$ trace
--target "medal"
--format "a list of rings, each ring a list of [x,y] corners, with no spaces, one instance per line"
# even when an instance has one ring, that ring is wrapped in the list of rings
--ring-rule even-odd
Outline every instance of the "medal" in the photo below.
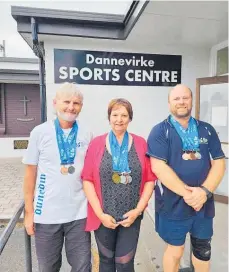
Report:
[[[68,174],[68,168],[63,165],[62,165],[60,170],[61,174],[66,175]]]
[[[120,183],[125,184],[125,185],[131,183],[132,181],[132,177],[127,173],[122,173],[122,175],[120,177]]]
[[[196,152],[195,155],[196,159],[201,159],[202,156],[201,155],[199,152]]]
[[[74,122],[70,132],[68,136],[66,138],[63,131],[60,125],[58,118],[56,118],[54,122],[56,133],[56,137],[60,158],[61,166],[60,171],[62,175],[73,174],[75,171],[75,167],[73,166],[75,157],[76,155],[76,141],[78,129],[78,126],[76,122]]]
[[[182,147],[184,154],[182,154],[182,159],[187,160],[195,160],[202,156],[200,154],[196,154],[196,151],[199,151],[200,148],[199,143],[200,143],[197,122],[193,117],[190,117],[188,123],[188,127],[186,128],[182,127],[182,126],[173,116],[169,116],[170,120],[175,129],[179,136],[182,142]]]
[[[128,174],[130,170],[129,168],[128,161],[128,150],[129,136],[127,131],[126,131],[121,144],[120,146],[113,131],[112,130],[109,134],[109,141],[112,157],[112,170],[113,168],[112,180],[113,182],[118,184],[119,183],[126,184],[126,174]]]
[[[132,182],[132,178],[129,174],[128,176],[128,183],[131,183]]]
[[[190,155],[186,153],[183,153],[182,158],[185,160],[189,160],[190,159]]]
[[[192,160],[196,160],[197,159],[194,152],[191,152],[190,155],[190,159]]]
[[[71,166],[68,167],[68,172],[69,174],[73,174],[75,171],[75,167],[71,165]]]
[[[120,183],[125,184],[126,184],[126,176],[122,174],[120,178]]]
[[[117,172],[114,172],[112,175],[112,181],[117,184],[119,184],[121,180],[121,178]]]

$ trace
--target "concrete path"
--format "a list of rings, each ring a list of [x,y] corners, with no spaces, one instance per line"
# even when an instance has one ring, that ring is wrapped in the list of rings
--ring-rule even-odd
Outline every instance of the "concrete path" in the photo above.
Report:
[[[24,167],[20,159],[16,158],[14,159],[0,159],[0,219],[6,219],[11,218],[14,212],[17,208],[21,201],[23,197],[22,192],[22,187],[24,171]]]
[[[24,230],[21,223],[14,231],[7,244],[0,258],[0,272],[22,272],[26,271],[25,266],[25,258],[24,251],[25,253],[24,236]],[[161,270],[154,269],[154,264],[150,262],[149,255],[145,254],[146,250],[144,246],[143,240],[140,238],[137,254],[135,261],[136,272],[150,272],[163,271]],[[98,256],[94,238],[92,240],[93,264],[93,272],[98,272]],[[32,256],[33,272],[38,272],[38,267],[35,253],[34,238],[31,239],[32,245]],[[67,262],[64,250],[63,251],[63,263],[60,272],[70,272],[70,267]],[[0,228],[0,235],[4,228],[2,223],[2,228]]]

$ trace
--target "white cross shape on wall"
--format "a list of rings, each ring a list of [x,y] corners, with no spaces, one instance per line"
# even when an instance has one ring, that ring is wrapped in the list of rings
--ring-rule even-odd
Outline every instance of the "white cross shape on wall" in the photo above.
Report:
[[[26,117],[27,113],[27,103],[32,101],[30,99],[29,101],[25,95],[23,99],[24,100],[19,100],[19,101],[24,103],[24,114]]]

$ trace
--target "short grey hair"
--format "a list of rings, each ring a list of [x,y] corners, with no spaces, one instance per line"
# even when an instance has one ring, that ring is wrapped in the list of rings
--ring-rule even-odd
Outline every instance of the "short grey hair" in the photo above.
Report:
[[[72,83],[66,82],[62,84],[61,85],[57,90],[56,93],[56,97],[57,99],[63,95],[66,95],[71,97],[76,96],[80,98],[82,104],[83,102],[83,95],[79,88],[78,87],[76,83]]]

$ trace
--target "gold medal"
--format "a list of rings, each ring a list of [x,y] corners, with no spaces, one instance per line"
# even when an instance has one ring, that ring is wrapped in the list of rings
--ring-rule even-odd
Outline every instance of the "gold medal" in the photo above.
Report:
[[[61,171],[61,174],[66,175],[68,174],[68,168],[63,165],[61,167],[60,173]]]
[[[119,184],[121,180],[121,178],[117,172],[114,172],[112,175],[112,181],[117,184]]]

